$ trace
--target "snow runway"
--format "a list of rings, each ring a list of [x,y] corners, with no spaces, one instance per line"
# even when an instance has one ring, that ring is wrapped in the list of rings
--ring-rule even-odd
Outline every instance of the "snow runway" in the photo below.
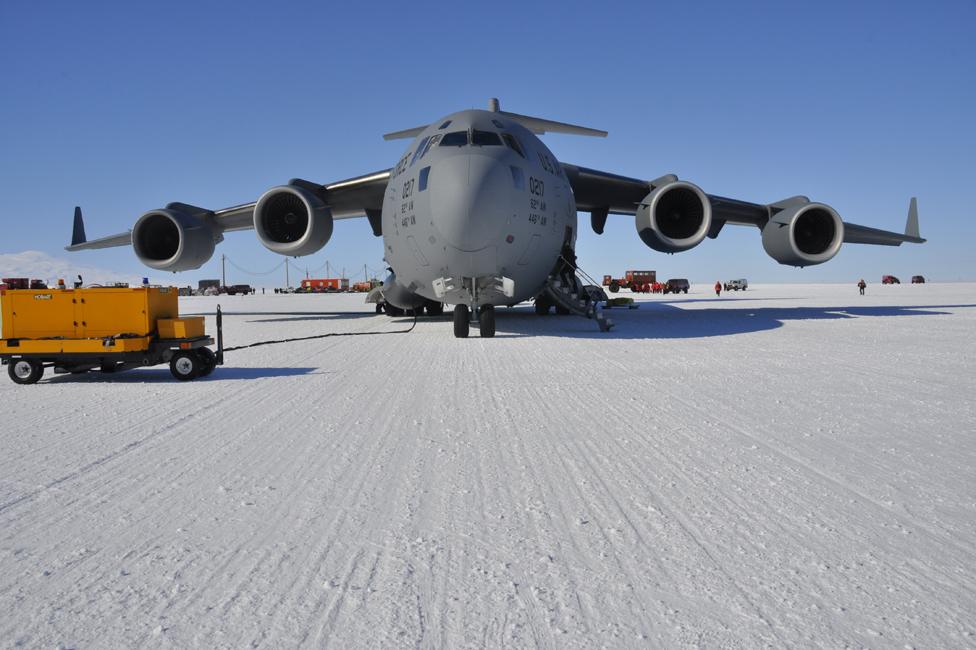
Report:
[[[863,298],[853,285],[765,285],[717,299],[702,285],[687,296],[646,298],[638,311],[611,310],[617,327],[607,335],[579,317],[536,317],[528,306],[499,312],[497,339],[455,340],[448,320],[421,320],[410,334],[382,334],[410,323],[374,315],[359,295],[222,297],[227,345],[329,332],[377,332],[376,336],[336,337],[228,353],[227,364],[206,380],[177,384],[163,367],[110,376],[50,376],[31,388],[0,380],[0,646],[153,647],[597,647],[772,646],[963,647],[976,645],[976,347],[976,284],[882,285],[872,284]],[[217,298],[181,298],[184,313],[213,313]]]

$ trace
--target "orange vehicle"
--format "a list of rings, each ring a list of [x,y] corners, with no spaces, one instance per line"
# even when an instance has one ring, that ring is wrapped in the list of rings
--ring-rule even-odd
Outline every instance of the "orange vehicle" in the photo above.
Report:
[[[614,278],[610,275],[604,275],[602,284],[610,289],[610,293],[616,293],[622,288],[630,289],[633,292],[648,293],[652,291],[653,286],[656,282],[656,271],[627,270],[622,278]]]
[[[346,278],[322,278],[320,279],[303,279],[301,282],[301,290],[305,292],[314,293],[320,293],[343,292],[349,291],[349,280]]]

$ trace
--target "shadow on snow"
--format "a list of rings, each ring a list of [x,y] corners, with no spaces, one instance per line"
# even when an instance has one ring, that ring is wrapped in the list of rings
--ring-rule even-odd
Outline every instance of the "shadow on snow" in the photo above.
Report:
[[[56,384],[79,383],[97,383],[108,382],[120,384],[129,383],[181,383],[173,377],[166,363],[158,366],[139,368],[116,373],[103,373],[97,370],[80,374],[48,375],[43,383]],[[212,375],[196,379],[186,384],[196,384],[230,380],[246,380],[264,378],[276,378],[325,374],[332,374],[319,368],[301,367],[257,368],[236,367],[224,365],[215,369]]]
[[[946,315],[952,313],[942,310],[976,307],[976,304],[908,306],[771,307],[728,309],[682,309],[670,303],[642,303],[639,309],[612,308],[604,313],[616,324],[610,332],[603,333],[598,330],[595,322],[576,316],[537,316],[530,308],[520,307],[497,310],[497,336],[569,336],[577,338],[630,339],[675,339],[726,336],[771,330],[781,327],[786,321],[817,320],[839,320],[862,317],[896,317]]]

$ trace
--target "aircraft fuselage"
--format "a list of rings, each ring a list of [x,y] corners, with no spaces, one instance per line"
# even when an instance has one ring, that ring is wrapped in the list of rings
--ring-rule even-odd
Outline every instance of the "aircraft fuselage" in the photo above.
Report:
[[[470,306],[514,304],[533,297],[541,291],[565,244],[574,245],[577,228],[576,206],[571,186],[555,156],[531,131],[500,113],[469,109],[446,116],[419,133],[391,172],[381,213],[385,257],[401,287],[427,299]],[[503,278],[509,281],[507,291],[503,289]]]

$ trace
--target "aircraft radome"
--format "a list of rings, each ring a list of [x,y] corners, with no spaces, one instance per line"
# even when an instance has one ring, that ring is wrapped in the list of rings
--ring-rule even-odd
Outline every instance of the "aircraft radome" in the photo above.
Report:
[[[477,317],[483,338],[495,335],[495,306],[510,305],[534,298],[539,314],[554,307],[596,319],[602,330],[612,325],[589,299],[575,275],[575,243],[578,232],[577,212],[589,212],[592,230],[602,234],[609,214],[634,215],[637,234],[649,248],[668,253],[685,251],[718,234],[726,224],[758,226],[766,253],[782,265],[805,266],[828,262],[844,243],[899,245],[904,242],[921,243],[915,200],[911,201],[905,233],[895,233],[844,222],[834,208],[799,195],[765,205],[707,194],[696,185],[670,174],[645,181],[559,162],[538,136],[550,132],[605,137],[604,131],[501,111],[494,98],[487,109],[458,111],[423,126],[384,135],[385,139],[411,139],[409,147],[391,168],[326,185],[299,179],[266,191],[255,202],[214,210],[174,202],[139,216],[131,231],[87,242],[80,210],[76,209],[71,251],[130,245],[144,265],[164,272],[197,269],[211,258],[224,232],[254,228],[260,242],[271,251],[288,256],[305,256],[319,251],[331,239],[334,220],[365,216],[374,234],[383,238],[384,258],[392,271],[380,290],[389,314],[412,310],[441,314],[445,303],[454,305],[454,332],[457,337],[468,337],[470,320]]]

